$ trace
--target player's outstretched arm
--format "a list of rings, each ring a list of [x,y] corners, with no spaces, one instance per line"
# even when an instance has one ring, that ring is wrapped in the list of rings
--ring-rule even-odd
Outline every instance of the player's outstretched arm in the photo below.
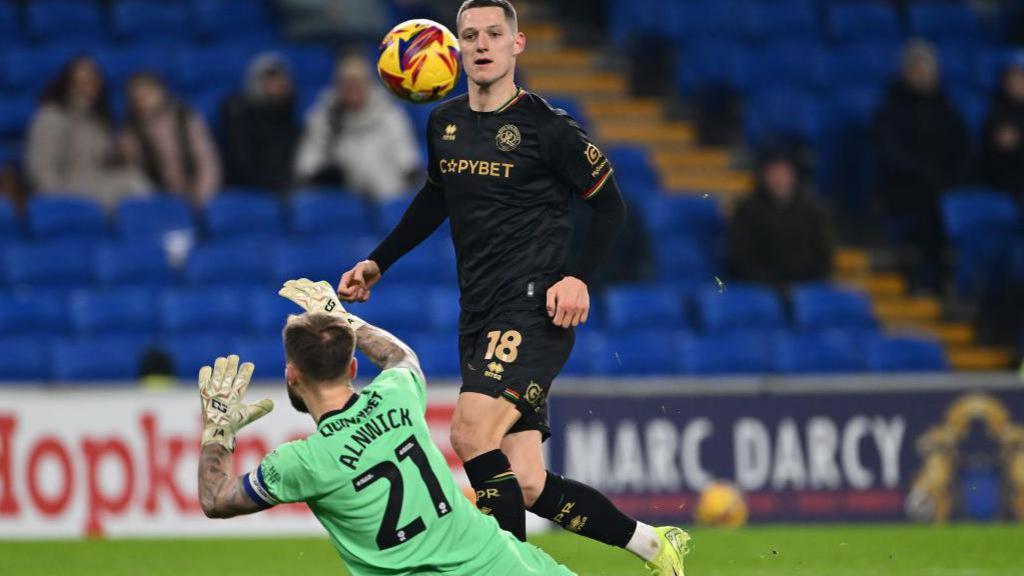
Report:
[[[199,389],[204,422],[198,478],[200,502],[204,514],[211,518],[224,518],[256,512],[263,508],[244,490],[243,477],[233,477],[231,460],[237,432],[243,427],[269,413],[273,408],[273,402],[268,399],[248,405],[243,402],[242,398],[252,376],[254,365],[247,362],[240,365],[238,356],[218,357],[213,367],[205,366],[199,372]]]

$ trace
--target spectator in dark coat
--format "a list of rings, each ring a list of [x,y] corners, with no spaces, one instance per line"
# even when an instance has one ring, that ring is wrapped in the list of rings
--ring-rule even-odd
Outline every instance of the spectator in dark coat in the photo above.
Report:
[[[794,283],[825,280],[830,276],[834,246],[833,231],[829,218],[823,209],[803,188],[798,167],[793,159],[783,151],[773,150],[765,153],[759,161],[756,189],[752,193],[738,203],[729,228],[729,260],[733,279],[768,284],[783,289]]]
[[[1011,192],[1020,197],[1024,194],[1024,54],[1021,54],[1004,72],[1000,86],[993,96],[982,134],[981,151],[978,170],[979,180],[987,186]]]
[[[937,57],[931,45],[921,40],[912,40],[904,50],[901,76],[890,85],[885,98],[874,119],[873,137],[878,168],[877,192],[886,215],[886,223],[895,242],[912,251],[903,262],[915,286],[939,290],[944,280],[944,241],[940,213],[940,195],[943,190],[963,183],[970,165],[970,153],[968,133],[963,120],[941,89]]]
[[[289,64],[283,56],[275,53],[262,53],[249,64],[244,92],[230,96],[222,105],[221,116],[223,124],[223,156],[227,184],[233,186],[262,188],[278,192],[285,192],[291,184],[292,165],[301,129],[297,119],[294,90]]]

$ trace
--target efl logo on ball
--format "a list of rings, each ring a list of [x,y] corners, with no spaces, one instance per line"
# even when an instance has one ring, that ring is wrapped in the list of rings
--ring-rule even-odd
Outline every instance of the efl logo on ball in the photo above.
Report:
[[[388,89],[399,98],[418,103],[432,102],[444,97],[453,89],[460,76],[458,39],[444,26],[429,19],[414,19],[398,24],[385,37],[380,45],[377,69],[380,77]]]

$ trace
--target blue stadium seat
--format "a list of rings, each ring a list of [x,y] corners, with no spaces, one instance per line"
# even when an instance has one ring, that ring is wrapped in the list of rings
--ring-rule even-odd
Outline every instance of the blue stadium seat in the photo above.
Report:
[[[4,87],[10,90],[18,90],[27,91],[31,94],[38,92],[49,79],[54,76],[65,63],[74,55],[74,51],[65,46],[28,47],[20,46],[12,46],[4,49],[0,56],[0,78]]]
[[[291,63],[293,76],[297,85],[304,86],[323,86],[331,82],[334,66],[334,59],[329,48],[324,46],[308,44],[286,44],[281,47],[280,52],[288,58]]]
[[[281,331],[288,316],[292,314],[301,314],[303,311],[299,306],[280,296],[274,290],[256,290],[251,293],[249,301],[245,304],[247,308],[246,316],[249,322],[249,328],[254,335],[280,337]]]
[[[917,2],[910,4],[907,13],[909,33],[914,36],[920,36],[935,41],[952,40],[975,41],[982,39],[982,29],[978,13],[968,4],[956,2]]]
[[[405,255],[388,269],[389,281],[404,284],[432,285],[445,284],[453,285],[455,265],[454,261],[449,258],[445,258],[447,248],[436,239],[428,239],[415,249]]]
[[[77,242],[60,241],[32,244],[18,244],[10,246],[5,250],[5,262],[3,272],[9,285],[50,289],[60,289],[83,286],[93,282],[92,249]]]
[[[162,239],[167,232],[177,231],[194,232],[195,226],[190,207],[183,199],[170,196],[154,196],[149,198],[125,199],[119,204],[116,222],[117,228],[122,238],[135,240],[142,239]]]
[[[73,293],[69,300],[69,306],[72,324],[77,333],[80,337],[103,335],[150,335],[155,333],[157,329],[155,299],[150,290],[138,288],[116,288],[107,290],[80,290]]]
[[[460,373],[460,362],[457,335],[452,332],[411,335],[405,340],[418,356],[421,367],[429,383],[431,379],[447,379],[458,378]],[[365,375],[376,375],[374,366],[363,357],[360,361],[360,372]]]
[[[16,240],[21,236],[21,232],[19,224],[15,216],[13,208],[6,200],[0,199],[0,243],[4,243],[9,241]]]
[[[269,194],[262,194],[225,191],[211,200],[207,205],[205,211],[207,231],[211,237],[218,238],[249,236],[265,236],[280,235],[284,233],[284,224],[281,206],[277,198]]]
[[[241,37],[248,40],[262,39],[266,41],[272,40],[274,36],[274,28],[267,7],[267,3],[261,0],[192,0],[194,24],[199,36],[205,39],[217,39],[222,37],[235,38]]]
[[[428,313],[423,301],[423,291],[419,288],[409,287],[396,283],[391,285],[374,289],[371,299],[364,303],[354,303],[347,306],[348,310],[367,321],[389,330],[410,332],[423,330],[428,322]]]
[[[688,195],[686,196],[658,196],[643,204],[642,208],[652,237],[667,237],[688,236],[709,241],[718,236],[724,230],[724,221],[717,202],[710,198],[704,198],[698,195]]]
[[[39,339],[3,337],[0,341],[0,382],[44,381],[50,379],[52,366],[48,347]]]
[[[164,334],[205,333],[211,335],[235,335],[246,323],[246,311],[243,304],[248,300],[244,291],[219,288],[213,289],[168,289],[159,296],[160,325]]]
[[[37,106],[36,100],[31,93],[23,92],[21,93],[0,95],[0,136],[21,139]]]
[[[710,254],[714,247],[713,241],[702,241],[697,238],[672,236],[659,238],[655,245],[655,251],[657,255],[658,277],[660,283],[685,288],[689,291],[712,283],[716,267]]]
[[[272,259],[276,244],[255,241],[227,240],[202,244],[192,250],[188,257],[184,272],[184,278],[190,284],[197,286],[269,286],[273,278]]]
[[[364,239],[356,239],[344,236],[310,236],[279,244],[272,258],[272,277],[275,282],[282,282],[303,277],[315,280],[324,280],[335,285],[340,277],[353,263],[366,257],[368,251],[360,250],[369,243]]]
[[[607,324],[608,328],[612,330],[637,329],[641,327],[649,329],[681,329],[684,325],[683,300],[677,292],[669,288],[659,287],[640,286],[636,287],[615,287],[608,290],[604,298]]]
[[[831,83],[835,86],[865,88],[882,86],[898,71],[901,46],[897,43],[864,41],[842,47],[832,53],[832,66],[834,77]]]
[[[847,1],[828,5],[825,19],[831,38],[839,42],[844,43],[878,39],[897,43],[902,34],[897,10],[888,3],[880,2]]]
[[[103,16],[99,3],[89,0],[34,0],[26,5],[26,25],[29,32],[34,38],[53,41],[63,41],[69,38],[85,38],[96,41],[103,37]]]
[[[440,333],[457,333],[461,308],[459,302],[459,291],[454,288],[437,288],[430,291],[427,297],[427,302],[425,324],[430,328]]]
[[[546,97],[545,99],[551,107],[557,110],[559,109],[563,111],[585,130],[589,130],[589,124],[588,119],[579,103],[573,98],[563,96],[561,97]]]
[[[690,375],[733,375],[765,373],[771,370],[771,357],[767,341],[759,336],[747,334],[731,334],[685,338],[680,348],[681,355],[680,361],[683,372]]]
[[[1001,192],[984,189],[961,189],[946,192],[941,199],[946,233],[955,245],[973,237],[980,234],[1004,233],[1012,234],[1022,222],[1012,195]]]
[[[990,92],[1001,82],[1002,76],[1008,66],[1024,61],[1024,52],[1016,47],[997,46],[986,48],[980,48],[976,54],[975,79],[980,90]]]
[[[35,238],[46,239],[98,240],[108,235],[108,229],[102,207],[97,203],[83,198],[51,196],[36,196],[29,201],[27,213],[27,225],[29,233]]]
[[[813,2],[809,0],[777,0],[772,2],[758,3],[751,3],[746,12],[746,17],[743,23],[747,35],[756,40],[763,41],[798,38],[815,38],[818,34],[819,27],[817,21],[816,8]]]
[[[909,338],[876,338],[867,343],[867,368],[874,372],[920,372],[943,371],[948,370],[948,364],[944,350],[940,344],[935,341]]]
[[[698,93],[707,89],[719,89],[732,86],[736,61],[744,58],[749,50],[745,44],[731,39],[710,38],[689,42],[686,48],[678,52],[676,72],[677,85],[681,93],[686,95]]]
[[[0,5],[0,33],[5,37],[3,41],[21,41],[20,34],[22,26],[20,21],[18,9],[14,3],[8,0],[4,0]]]
[[[56,298],[50,293],[28,291],[24,293],[0,293],[0,333],[4,337],[51,336],[64,333],[68,327],[66,304],[64,298]]]
[[[820,334],[788,334],[778,336],[775,340],[773,359],[775,372],[785,374],[853,373],[863,371],[865,364],[861,343],[851,334],[839,331],[828,331]]]
[[[123,40],[163,40],[167,39],[182,40],[187,39],[191,25],[189,12],[178,3],[159,0],[116,0],[111,7],[111,28],[114,35]]]
[[[154,73],[166,80],[170,77],[172,61],[168,58],[168,54],[175,54],[181,47],[176,44],[161,44],[140,44],[128,46],[114,46],[95,50],[95,56],[114,95],[123,94],[122,89],[130,77],[137,73],[145,71]]]
[[[141,354],[149,343],[137,337],[109,336],[111,337],[90,337],[86,339],[60,339],[52,346],[53,379],[67,382],[80,381],[127,382],[136,380],[139,373]]]
[[[330,235],[362,236],[373,232],[366,204],[348,191],[337,189],[294,191],[291,197],[291,228],[294,233],[305,235]]]
[[[669,375],[679,372],[679,341],[686,336],[677,329],[645,329],[620,331],[616,330],[605,333],[603,349],[591,350],[594,355],[590,361],[594,374],[613,375]],[[589,345],[601,344],[597,342]]]
[[[731,284],[723,291],[713,288],[704,289],[697,297],[697,305],[703,329],[711,333],[754,331],[774,331],[784,328],[784,319],[782,306],[778,297],[771,289],[752,285],[737,284]]]
[[[160,287],[172,284],[176,281],[176,273],[171,267],[164,249],[157,242],[137,242],[109,243],[99,245],[94,253],[95,271],[96,278],[99,283],[110,287],[127,286],[137,286]]]
[[[696,38],[726,38],[730,36],[739,36],[742,32],[742,27],[738,24],[746,21],[746,13],[748,5],[742,2],[726,0],[700,0],[692,2],[677,2],[670,5],[668,13],[657,19],[655,26],[660,31],[669,33],[668,37],[680,42],[687,42]],[[643,10],[637,10],[637,6],[633,4],[633,10],[642,12],[648,10],[646,5]]]
[[[173,83],[178,89],[188,91],[192,96],[187,100],[195,107],[199,108],[195,95],[198,90],[216,89],[217,95],[223,97],[225,78],[233,85],[234,80],[243,77],[247,61],[253,51],[249,47],[232,43],[223,43],[206,46],[195,46],[185,47],[172,56],[169,64],[171,71],[170,76]]]
[[[403,197],[382,201],[378,206],[378,231],[386,233],[393,229],[398,223],[411,202],[411,197]]]
[[[871,331],[877,327],[868,297],[861,293],[825,285],[816,284],[799,286],[793,290],[792,296],[795,325],[802,331],[811,332],[834,328]]]
[[[280,335],[269,335],[267,336],[251,336],[234,338],[229,342],[228,347],[233,353],[238,355],[241,362],[252,362],[255,366],[253,375],[254,379],[259,379],[283,381],[283,376],[285,369],[285,356],[283,342]]]
[[[201,368],[207,365],[212,366],[217,358],[238,352],[229,345],[229,336],[225,334],[210,334],[204,330],[193,333],[186,333],[165,337],[159,340],[159,345],[172,359],[175,375],[184,382],[194,382]]]
[[[623,194],[630,198],[640,199],[649,197],[658,191],[659,183],[658,175],[651,165],[647,149],[642,147],[621,145],[605,149],[606,154],[612,164],[617,182]]]
[[[759,69],[750,73],[757,80],[759,88],[771,90],[786,86],[799,88],[812,91],[828,88],[834,79],[834,74],[831,69],[832,61],[831,52],[818,42],[781,41],[775,42],[759,51],[756,65]]]
[[[568,360],[562,370],[561,375],[574,377],[591,376],[601,369],[607,360],[605,356],[610,353],[605,333],[587,328],[577,330],[575,344]]]
[[[756,144],[783,139],[789,141],[793,139],[810,144],[816,143],[820,136],[822,113],[817,98],[810,92],[789,87],[783,87],[761,92],[747,107],[745,122],[745,132],[749,141]]]

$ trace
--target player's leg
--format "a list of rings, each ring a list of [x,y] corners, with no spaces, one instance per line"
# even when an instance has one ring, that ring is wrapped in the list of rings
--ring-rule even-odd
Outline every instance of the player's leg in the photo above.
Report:
[[[459,395],[452,421],[451,434],[452,447],[463,463],[468,478],[476,493],[478,508],[486,514],[493,515],[501,527],[521,540],[525,540],[525,509],[519,484],[507,458],[500,448],[502,439],[511,426],[521,417],[514,405],[502,399],[475,392],[464,391]]]

